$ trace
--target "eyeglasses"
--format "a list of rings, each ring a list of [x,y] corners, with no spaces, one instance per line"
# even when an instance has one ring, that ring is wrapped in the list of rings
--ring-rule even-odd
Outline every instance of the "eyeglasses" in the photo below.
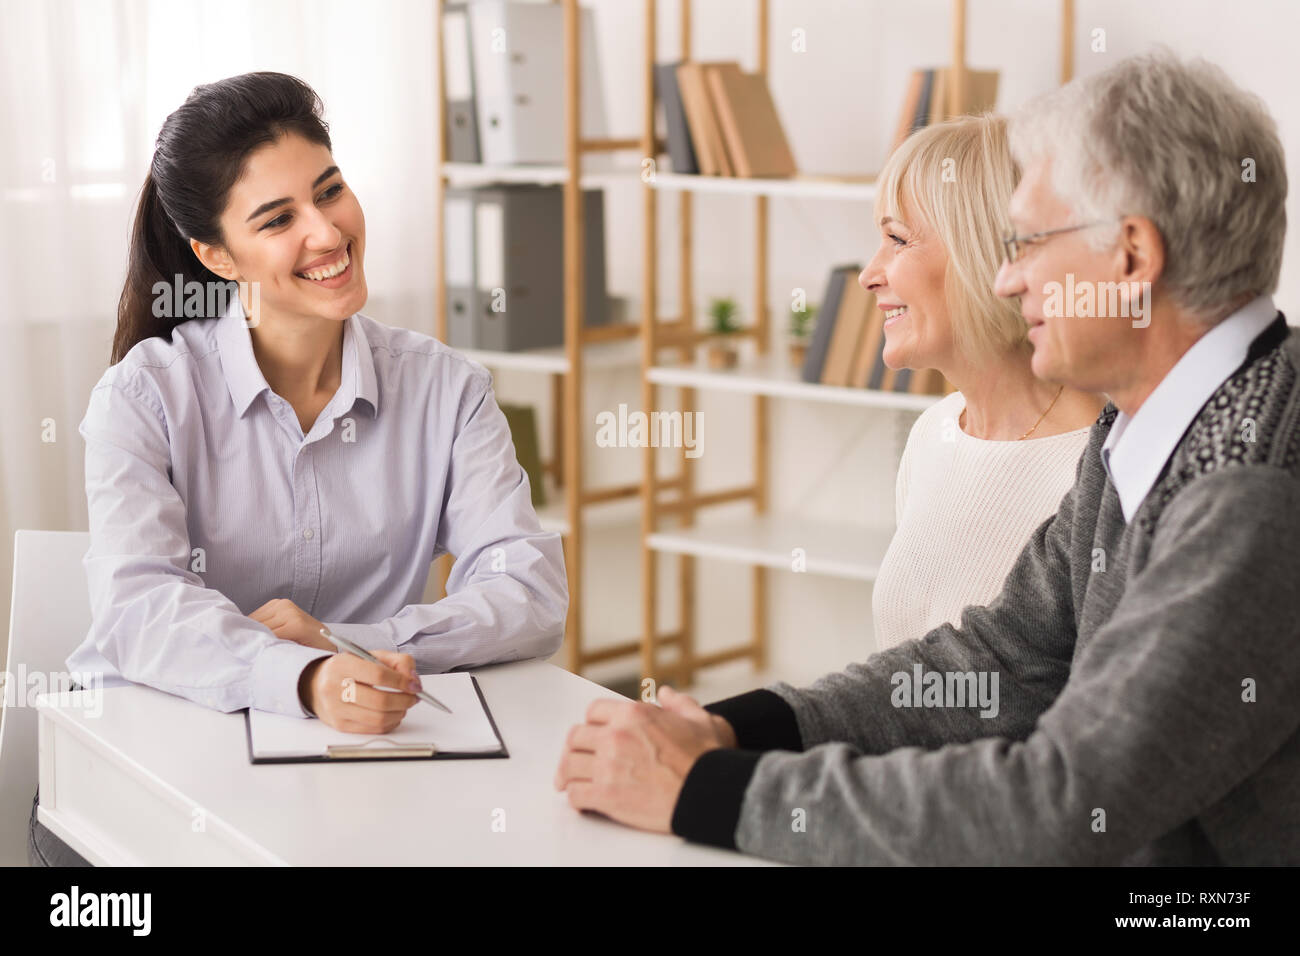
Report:
[[[1109,223],[1112,220],[1100,220],[1087,223],[1049,230],[1022,236],[1011,234],[1004,237],[1003,242],[1007,263],[1013,263],[1017,261],[1026,246],[1037,244],[1045,241],[1050,237]]]

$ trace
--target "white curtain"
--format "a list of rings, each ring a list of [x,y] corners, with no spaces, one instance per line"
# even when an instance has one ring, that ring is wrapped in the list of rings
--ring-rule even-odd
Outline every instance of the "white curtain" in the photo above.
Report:
[[[92,387],[107,367],[134,206],[161,122],[197,84],[252,70],[276,70],[301,76],[322,96],[338,163],[361,201],[367,220],[368,314],[383,322],[433,333],[432,161],[438,118],[435,79],[433,4],[425,0],[385,0],[367,5],[362,17],[354,4],[332,0],[0,0],[0,410],[0,663],[7,648],[13,535],[17,528],[86,529],[82,440],[77,431]]]

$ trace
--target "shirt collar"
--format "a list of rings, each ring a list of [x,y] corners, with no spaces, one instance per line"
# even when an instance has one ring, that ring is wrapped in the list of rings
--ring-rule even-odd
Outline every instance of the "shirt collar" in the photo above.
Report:
[[[1119,411],[1099,453],[1117,493],[1126,522],[1131,521],[1187,429],[1206,402],[1245,360],[1252,342],[1271,324],[1278,314],[1270,295],[1261,295],[1220,322],[1198,339],[1170,370],[1133,416]]]
[[[242,418],[258,395],[270,388],[255,358],[246,319],[246,313],[238,296],[234,297],[216,328],[216,338],[228,387],[237,415]],[[375,415],[378,411],[379,399],[373,355],[359,315],[354,313],[345,323],[340,387],[341,413],[351,409],[357,398],[367,401]]]

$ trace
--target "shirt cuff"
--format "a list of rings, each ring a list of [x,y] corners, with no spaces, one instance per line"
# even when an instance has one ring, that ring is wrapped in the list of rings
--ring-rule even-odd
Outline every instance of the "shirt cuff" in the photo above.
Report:
[[[801,752],[804,748],[795,712],[781,696],[770,690],[760,689],[707,705],[703,709],[727,720],[735,732],[738,748],[749,750],[784,750]]]
[[[745,792],[762,754],[754,751],[720,748],[706,752],[698,757],[685,779],[674,809],[671,824],[672,832],[688,840],[733,850],[737,849],[735,839]]]
[[[323,622],[330,631],[349,640],[367,650],[399,651],[400,649],[393,641],[387,629],[377,624],[333,623]]]
[[[299,680],[304,669],[312,661],[328,656],[330,652],[287,641],[279,641],[263,649],[254,661],[251,676],[252,706],[256,709],[291,716],[307,718],[312,716],[302,705],[298,690]]]

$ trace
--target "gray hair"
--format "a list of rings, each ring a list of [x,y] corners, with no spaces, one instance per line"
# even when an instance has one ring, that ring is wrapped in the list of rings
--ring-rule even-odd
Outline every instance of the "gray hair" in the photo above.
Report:
[[[1074,81],[1027,104],[1011,121],[1011,152],[1023,168],[1040,159],[1051,160],[1051,183],[1062,200],[1086,220],[1116,220],[1125,215],[1145,216],[1155,224],[1165,244],[1165,267],[1159,283],[1186,310],[1208,319],[1247,294],[1273,293],[1277,288],[1285,236],[1287,179],[1283,150],[1272,118],[1260,98],[1237,87],[1220,68],[1200,59],[1183,62],[1163,49],[1125,59],[1109,69]],[[1099,249],[1114,241],[1119,224],[1114,230],[1089,230],[1088,238]]]

